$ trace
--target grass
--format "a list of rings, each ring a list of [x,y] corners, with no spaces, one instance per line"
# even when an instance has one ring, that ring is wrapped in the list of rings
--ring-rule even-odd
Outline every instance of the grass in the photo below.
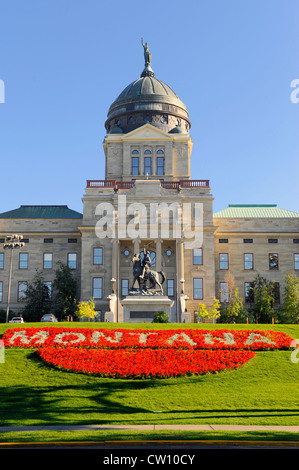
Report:
[[[31,425],[126,424],[182,424],[299,425],[299,365],[290,361],[290,351],[264,351],[257,353],[256,357],[237,370],[199,376],[183,377],[172,379],[141,380],[107,379],[61,371],[41,363],[32,350],[10,349],[6,348],[5,353],[5,363],[0,365],[0,383],[1,387],[0,408],[0,425],[11,426]],[[88,431],[47,433],[38,431],[33,438],[33,433],[2,433],[0,441],[26,439],[72,440],[107,439],[139,438],[152,439],[153,433],[133,433],[113,431]],[[299,338],[299,325],[275,325],[151,324],[136,324],[58,323],[53,326],[121,328],[187,328],[192,327],[208,329],[225,328],[271,329],[285,332],[293,338]],[[214,439],[216,434],[219,438],[245,439],[254,434],[217,433],[209,431],[205,433],[186,433],[180,432],[166,433],[159,430],[159,439],[171,438]],[[42,324],[7,325],[0,324],[0,335],[8,328],[38,326]],[[287,438],[285,433],[278,433],[277,437],[283,439],[296,439],[295,434]],[[269,439],[269,435],[257,433],[253,435]]]

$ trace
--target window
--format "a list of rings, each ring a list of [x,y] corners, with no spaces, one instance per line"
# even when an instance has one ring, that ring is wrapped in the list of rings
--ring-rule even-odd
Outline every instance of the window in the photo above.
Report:
[[[68,267],[71,269],[76,269],[77,267],[77,254],[75,253],[68,253],[67,258],[68,263]]]
[[[253,239],[243,239],[243,243],[253,243]]]
[[[162,176],[160,175],[164,175],[164,157],[157,157],[157,175]]]
[[[145,157],[144,160],[144,174],[147,175],[147,174],[150,175],[152,174],[151,163],[151,157]]]
[[[139,158],[137,157],[132,157],[132,175],[139,175]]]
[[[77,238],[69,238],[68,241],[68,243],[77,243]]]
[[[102,299],[103,295],[102,288],[103,282],[102,278],[93,278],[92,293],[94,299]]]
[[[278,270],[278,254],[276,253],[271,253],[273,254],[269,254],[269,269],[272,270]]]
[[[228,243],[228,239],[219,239],[219,243]]]
[[[167,279],[167,296],[172,297],[174,296],[174,279]]]
[[[224,254],[219,254],[219,269],[223,269],[227,270],[228,268],[228,262],[229,264],[228,258],[228,254],[226,253],[222,253]]]
[[[151,155],[152,152],[151,151],[147,149],[147,150],[144,151],[144,154],[147,155]]]
[[[299,243],[299,239],[293,239],[293,243],[296,243],[294,244]]]
[[[268,239],[268,243],[278,243],[278,239],[274,239],[270,238],[272,239]]]
[[[123,296],[127,296],[129,292],[129,280],[127,279],[122,279],[121,282],[121,295]]]
[[[19,282],[18,285],[18,301],[21,302],[26,300],[27,282]]]
[[[196,299],[203,299],[203,279],[201,278],[194,278],[193,281],[193,298]]]
[[[0,281],[0,302],[4,301],[3,300],[3,283],[4,282]]]
[[[157,155],[164,155],[164,151],[160,149],[158,150],[157,151]]]
[[[135,149],[135,150],[132,151],[132,154],[135,155],[139,155],[139,151]]]
[[[299,270],[299,254],[294,254],[294,270]]]
[[[51,253],[44,253],[43,258],[43,268],[46,269],[52,269],[53,263],[53,254]]]
[[[53,243],[53,238],[45,238],[44,241],[44,243]]]
[[[44,287],[47,293],[49,298],[51,298],[52,290],[52,282],[48,281],[47,281],[43,283],[44,285]]]
[[[99,247],[93,249],[93,264],[96,265],[102,265],[103,263],[103,248]]]
[[[202,265],[203,263],[202,248],[194,248],[193,251],[193,264],[196,265]]]
[[[252,270],[253,268],[253,254],[249,253],[245,253],[244,256],[244,269],[247,270]]]
[[[250,303],[254,302],[254,295],[253,286],[253,282],[245,282],[244,288],[245,290],[245,303]]]
[[[4,269],[4,253],[0,253],[0,269]]]
[[[229,302],[229,287],[227,282],[220,282],[220,303]]]
[[[19,253],[19,269],[28,269],[28,260],[29,256],[28,253]]]

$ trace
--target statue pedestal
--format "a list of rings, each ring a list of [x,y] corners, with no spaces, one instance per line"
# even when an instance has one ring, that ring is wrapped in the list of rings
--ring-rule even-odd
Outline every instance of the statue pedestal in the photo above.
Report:
[[[162,311],[167,313],[169,320],[171,317],[171,308],[174,302],[166,296],[158,295],[151,296],[147,295],[129,295],[124,299],[120,301],[123,307],[123,322],[140,323],[151,323],[154,317],[156,312]]]

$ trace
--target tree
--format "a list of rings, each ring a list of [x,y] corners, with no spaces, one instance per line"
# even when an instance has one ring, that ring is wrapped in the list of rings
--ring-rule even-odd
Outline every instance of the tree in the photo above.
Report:
[[[152,322],[155,323],[168,323],[169,320],[168,317],[167,313],[163,311],[158,311],[160,312],[156,312],[154,318]]]
[[[237,287],[232,292],[227,305],[223,310],[222,308],[221,315],[222,319],[226,322],[231,323],[237,321],[238,317],[241,316],[243,320],[244,315],[240,315],[244,313],[243,298],[239,295],[239,291]]]
[[[212,319],[216,319],[220,317],[220,303],[219,299],[215,298],[211,307],[207,307],[205,304],[201,303],[199,305],[199,310],[197,314],[198,317]]]
[[[253,283],[253,296],[254,300],[253,309],[256,317],[256,321],[264,323],[268,322],[271,318],[275,316],[275,311],[273,307],[275,300],[275,285],[274,281],[269,281],[258,274]]]
[[[285,279],[284,300],[281,311],[282,313],[282,318],[284,322],[291,323],[299,323],[299,279],[295,273],[287,273]]]
[[[43,277],[43,273],[37,270],[36,274],[31,283],[28,284],[26,292],[26,303],[25,307],[23,311],[23,315],[26,321],[39,321],[43,315],[51,313],[52,302],[51,301],[51,294],[48,287],[45,282]]]
[[[74,313],[76,317],[81,318],[90,318],[94,319],[94,318],[97,314],[95,307],[94,301],[95,300],[91,299],[89,301],[85,302],[82,301],[78,303],[77,307]]]
[[[58,266],[55,272],[55,278],[53,282],[53,302],[55,313],[59,320],[63,319],[69,315],[73,315],[76,309],[77,303],[77,282],[73,275],[72,271],[69,266],[62,263],[58,261],[57,266]]]

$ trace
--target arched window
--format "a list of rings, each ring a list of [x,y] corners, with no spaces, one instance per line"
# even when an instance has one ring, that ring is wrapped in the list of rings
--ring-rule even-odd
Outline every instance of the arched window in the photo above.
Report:
[[[144,151],[144,154],[147,155],[151,155],[152,152],[148,149]]]
[[[136,149],[132,151],[132,154],[135,155],[139,155],[138,149],[137,151]]]
[[[164,151],[160,149],[158,150],[157,151],[157,155],[164,155]]]

